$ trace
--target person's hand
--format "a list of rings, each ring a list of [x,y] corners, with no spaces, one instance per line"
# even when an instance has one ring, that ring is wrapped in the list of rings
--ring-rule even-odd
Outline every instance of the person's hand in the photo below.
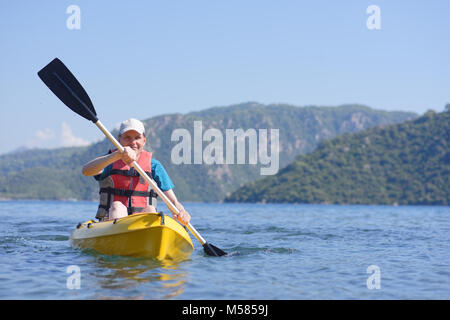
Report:
[[[136,151],[129,147],[124,147],[124,151],[121,155],[121,160],[127,164],[128,165],[130,165],[134,160],[135,162],[137,158],[137,154]]]
[[[174,219],[178,221],[184,225],[187,225],[190,221],[191,217],[189,213],[183,208],[180,209],[178,214],[173,213]]]

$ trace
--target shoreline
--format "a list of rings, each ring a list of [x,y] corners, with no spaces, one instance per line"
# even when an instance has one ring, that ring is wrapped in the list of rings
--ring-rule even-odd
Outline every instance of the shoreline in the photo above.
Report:
[[[310,206],[365,206],[371,206],[375,207],[378,206],[395,207],[393,208],[402,207],[450,207],[446,205],[437,205],[415,204],[404,204],[404,205],[395,203],[393,204],[343,204],[321,203],[284,203],[268,202],[264,203],[260,202],[255,203],[243,202],[211,202],[189,201],[182,201],[182,203],[189,204],[209,204],[232,205],[262,205],[283,206],[287,205]],[[0,197],[0,202],[9,202],[13,201],[30,202],[69,202],[73,203],[80,202],[78,203],[89,202],[98,203],[98,200],[80,200],[71,198],[65,199],[37,199],[15,198]],[[165,205],[164,203],[161,204]]]

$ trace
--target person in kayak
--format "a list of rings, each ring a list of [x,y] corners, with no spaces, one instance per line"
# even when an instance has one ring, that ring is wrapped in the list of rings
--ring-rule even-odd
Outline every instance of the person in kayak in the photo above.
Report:
[[[146,142],[145,127],[141,121],[134,119],[129,119],[121,123],[119,130],[118,140],[124,148],[124,152],[120,153],[116,150],[112,150],[106,155],[95,158],[83,166],[82,173],[86,176],[93,176],[100,183],[100,203],[96,217],[100,220],[110,220],[125,217],[130,214],[142,212],[156,212],[156,194],[145,180],[141,178],[131,165],[133,161],[137,162],[146,173],[156,182],[159,187],[179,211],[178,215],[173,213],[174,218],[183,224],[188,224],[190,220],[190,215],[178,200],[173,190],[174,185],[161,163],[153,158],[151,153],[143,150]]]

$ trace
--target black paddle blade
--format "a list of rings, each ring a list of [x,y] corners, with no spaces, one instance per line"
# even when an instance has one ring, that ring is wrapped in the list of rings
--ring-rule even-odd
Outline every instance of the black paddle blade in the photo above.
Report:
[[[207,255],[219,257],[220,256],[227,255],[227,253],[211,244],[207,243],[203,244],[204,251]]]
[[[93,105],[89,97],[84,89],[67,67],[57,58],[56,58],[38,72],[38,76],[57,97],[67,106],[72,110],[81,116],[95,123],[98,121],[97,115]]]

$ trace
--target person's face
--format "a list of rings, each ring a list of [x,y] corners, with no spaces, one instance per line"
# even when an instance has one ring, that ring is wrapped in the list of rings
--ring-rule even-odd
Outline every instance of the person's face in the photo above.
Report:
[[[146,142],[146,138],[143,134],[137,133],[139,132],[132,130],[130,130],[125,132],[121,135],[119,135],[119,142],[125,147],[127,146],[131,148],[138,153],[140,153],[144,148],[144,146]]]

